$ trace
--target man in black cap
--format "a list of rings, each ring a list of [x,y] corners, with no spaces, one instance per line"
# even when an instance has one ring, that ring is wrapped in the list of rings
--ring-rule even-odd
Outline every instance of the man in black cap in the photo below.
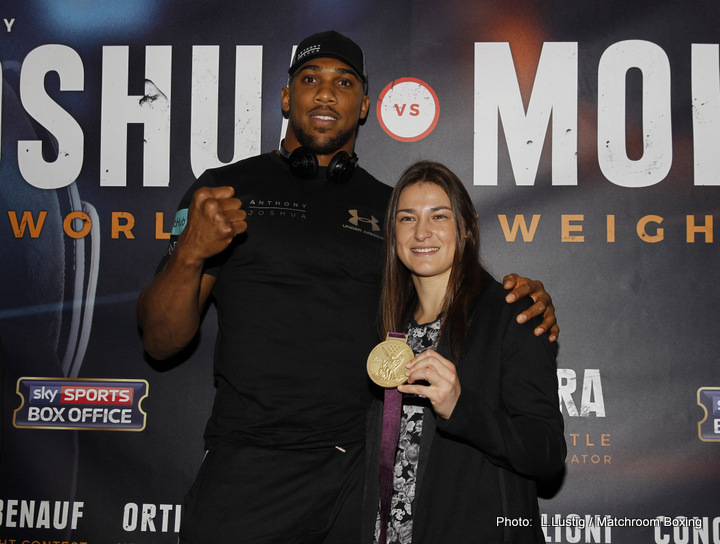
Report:
[[[145,348],[155,359],[167,359],[181,352],[194,338],[211,292],[217,307],[219,327],[215,355],[216,398],[205,432],[207,455],[185,503],[180,538],[182,543],[237,542],[308,542],[348,544],[358,540],[364,453],[364,421],[370,395],[364,360],[378,340],[375,323],[382,221],[390,189],[358,166],[354,148],[358,125],[369,113],[364,53],[354,42],[332,30],[311,36],[299,44],[289,71],[289,83],[281,92],[282,108],[290,123],[281,149],[205,172],[188,191],[179,206],[175,224],[186,224],[182,233],[175,232],[154,281],[139,295],[138,312]],[[538,281],[515,288],[515,297],[531,294],[538,303],[528,311],[530,317],[548,309],[542,329],[548,332],[555,322],[551,300]]]

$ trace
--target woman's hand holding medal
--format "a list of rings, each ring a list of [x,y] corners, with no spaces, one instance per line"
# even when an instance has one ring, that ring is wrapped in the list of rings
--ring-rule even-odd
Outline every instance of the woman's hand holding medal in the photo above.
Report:
[[[429,348],[406,364],[408,383],[397,387],[401,393],[408,393],[421,395],[429,399],[436,414],[445,419],[449,419],[456,405],[461,392],[461,387],[454,363],[443,357],[433,350]],[[428,385],[419,385],[421,381],[427,382]]]

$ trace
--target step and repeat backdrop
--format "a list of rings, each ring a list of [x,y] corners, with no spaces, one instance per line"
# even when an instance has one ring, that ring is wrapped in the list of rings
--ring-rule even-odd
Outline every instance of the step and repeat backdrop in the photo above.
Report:
[[[411,162],[426,158],[443,161],[463,179],[476,205],[482,232],[482,258],[497,278],[512,272],[542,280],[554,299],[561,328],[558,368],[560,407],[565,417],[568,452],[563,480],[542,490],[541,509],[546,543],[720,544],[720,299],[717,281],[720,255],[720,3],[709,1],[537,1],[321,0],[234,2],[179,0],[11,0],[0,3],[1,124],[0,139],[0,369],[2,377],[0,464],[0,543],[176,543],[183,498],[204,456],[202,435],[213,397],[212,359],[216,319],[211,307],[189,359],[168,369],[149,361],[143,351],[135,315],[136,296],[152,277],[172,231],[175,206],[192,181],[206,169],[277,148],[284,130],[279,99],[294,46],[311,33],[335,28],[366,49],[372,114],[359,131],[357,150],[362,166],[391,185]]]

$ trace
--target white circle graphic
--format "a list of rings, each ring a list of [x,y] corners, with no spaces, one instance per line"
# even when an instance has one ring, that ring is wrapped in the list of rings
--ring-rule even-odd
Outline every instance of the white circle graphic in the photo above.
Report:
[[[431,87],[426,83],[418,79],[409,77],[395,80],[386,86],[378,98],[377,113],[380,124],[387,134],[399,141],[410,142],[418,141],[430,134],[437,124],[440,109],[437,96]]]

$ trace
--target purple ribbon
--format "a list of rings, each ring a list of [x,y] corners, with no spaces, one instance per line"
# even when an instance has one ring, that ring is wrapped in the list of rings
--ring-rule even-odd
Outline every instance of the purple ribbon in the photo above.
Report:
[[[388,521],[393,488],[394,472],[394,464],[399,435],[402,394],[395,388],[385,389],[384,396],[382,437],[380,456],[380,491],[381,495],[380,514],[380,532],[378,544],[386,544]],[[390,332],[387,338],[399,338],[406,339],[406,334]]]
[[[380,459],[380,489],[381,493],[380,516],[380,533],[378,544],[385,544],[390,506],[390,502],[393,490],[394,470],[394,463],[398,440],[400,423],[400,415],[402,400],[402,395],[396,388],[385,390],[384,400],[382,437]]]

